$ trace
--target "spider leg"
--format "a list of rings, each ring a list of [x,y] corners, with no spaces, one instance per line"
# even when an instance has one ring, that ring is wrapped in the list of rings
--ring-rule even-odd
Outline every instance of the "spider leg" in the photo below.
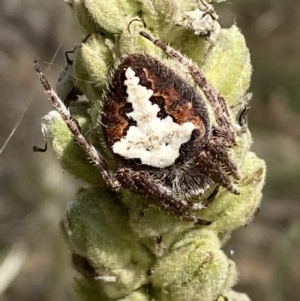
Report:
[[[201,168],[205,174],[216,183],[222,186],[231,192],[237,195],[240,194],[236,187],[232,184],[230,177],[234,177],[236,180],[240,179],[236,165],[230,160],[227,150],[224,147],[216,145],[214,139],[206,145],[204,150],[200,152],[197,167]]]
[[[144,37],[149,40],[168,54],[168,55],[177,60],[188,69],[193,78],[195,82],[201,89],[209,102],[210,102],[215,114],[217,124],[224,129],[227,134],[227,139],[232,146],[236,144],[234,131],[230,117],[229,111],[225,100],[223,96],[207,81],[204,75],[200,69],[191,61],[185,57],[178,51],[169,46],[160,40],[154,37],[147,32],[141,30],[140,34]]]
[[[193,209],[192,208],[187,201],[174,197],[172,190],[167,187],[161,182],[153,177],[145,171],[134,171],[126,167],[122,167],[116,170],[116,177],[118,181],[122,184],[122,187],[126,188],[135,193],[141,195],[149,197],[152,203],[159,207],[163,210],[169,212],[171,211],[182,218],[197,224],[203,225],[207,225],[211,224],[211,222],[200,219],[189,212]]]
[[[217,183],[236,195],[240,194],[239,190],[231,183],[231,180],[228,174],[222,170],[221,166],[217,163],[215,163],[215,158],[212,156],[208,156],[206,155],[204,160],[206,160],[206,164],[201,163],[201,169],[202,167],[205,172],[206,169],[207,173],[208,177],[209,177],[216,183]]]
[[[220,165],[225,172],[230,176],[234,177],[236,180],[240,180],[240,176],[236,165],[230,158],[228,153],[228,149],[232,145],[228,145],[228,141],[226,141],[226,133],[224,136],[224,131],[222,130],[217,129],[213,127],[212,130],[212,140],[208,141],[205,147],[206,150],[211,154],[212,154],[215,159],[215,161],[219,161]]]
[[[202,10],[205,14],[205,15],[209,14],[214,20],[218,19],[218,15],[216,14],[212,5],[207,3],[206,1],[200,0],[196,0],[198,8],[198,9]]]
[[[214,200],[217,195],[219,191],[220,186],[218,185],[217,185],[209,196],[203,201],[196,203],[191,203],[192,209],[194,211],[198,211],[204,208],[208,208],[206,207]]]
[[[204,203],[205,205],[206,206],[212,202],[215,198],[217,195],[219,191],[220,186],[219,185],[215,187],[213,191],[206,199]]]
[[[114,175],[110,172],[108,167],[104,159],[97,151],[92,144],[88,141],[83,132],[80,126],[76,120],[71,115],[69,111],[61,99],[57,95],[42,72],[40,66],[36,60],[34,63],[35,72],[36,71],[41,83],[43,86],[53,105],[61,116],[67,125],[79,145],[88,155],[109,187],[114,191],[118,191],[120,187],[119,182],[115,179]]]

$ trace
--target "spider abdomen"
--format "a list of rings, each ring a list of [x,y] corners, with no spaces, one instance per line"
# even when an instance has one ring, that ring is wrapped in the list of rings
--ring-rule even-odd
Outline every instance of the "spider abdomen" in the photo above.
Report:
[[[150,56],[142,54],[133,54],[128,57],[120,64],[116,70],[104,104],[102,121],[104,135],[107,144],[115,156],[125,164],[135,160],[138,164],[161,169],[185,162],[195,156],[200,146],[206,142],[211,127],[205,102],[190,85],[172,70]]]

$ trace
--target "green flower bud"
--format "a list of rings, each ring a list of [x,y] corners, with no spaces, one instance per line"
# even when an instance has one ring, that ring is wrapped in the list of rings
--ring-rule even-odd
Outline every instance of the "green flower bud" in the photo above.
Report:
[[[196,32],[196,28],[190,24],[187,20],[189,11],[199,10],[199,2],[192,0],[181,1],[167,0],[144,0],[142,5],[143,19],[147,27],[160,36],[164,40],[170,42],[174,41],[178,37],[177,33],[182,33],[182,29],[189,29]],[[203,8],[201,5],[200,10]],[[198,32],[196,35],[200,34]],[[169,33],[172,32],[172,35]]]
[[[159,257],[165,252],[174,241],[180,237],[181,233],[190,228],[194,227],[193,223],[182,220],[178,217],[160,210],[155,206],[148,203],[140,197],[126,191],[123,193],[122,202],[124,202],[129,209],[129,222],[131,227],[135,233],[147,248],[154,254]]]
[[[140,10],[140,5],[138,1],[130,0],[110,0],[109,3],[105,0],[73,0],[70,6],[72,10],[75,19],[80,25],[87,33],[103,32],[112,35],[118,33],[128,24],[131,18],[135,17]]]
[[[190,232],[171,248],[169,254],[162,258],[155,266],[152,273],[151,278],[154,288],[159,289],[158,295],[160,300],[170,300],[174,301],[191,300],[195,301],[202,300],[214,301],[222,292],[230,288],[236,282],[236,271],[234,263],[228,259],[224,253],[219,249],[220,243],[218,238],[215,232],[207,230],[194,230]]]
[[[210,50],[207,55],[205,62],[201,68],[207,78],[215,87],[225,99],[229,107],[234,106],[238,103],[249,87],[252,71],[252,67],[250,61],[250,55],[243,36],[236,26],[232,26],[231,28],[221,30],[218,41]],[[201,61],[197,60],[195,61],[201,66]]]
[[[107,39],[103,37],[99,34],[91,34],[78,48],[75,53],[75,56],[73,64],[74,73],[76,81],[76,85],[90,100],[94,100],[98,99],[102,97],[103,91],[106,87],[107,82],[110,68],[112,67],[114,63],[112,54],[108,46],[106,46]]]
[[[99,286],[109,298],[118,298],[126,296],[132,291],[140,287],[147,282],[147,273],[152,261],[147,252],[138,242],[128,224],[127,209],[120,203],[116,194],[100,190],[81,190],[77,196],[77,200],[70,204],[65,217],[62,223],[63,234],[72,252],[78,256],[90,266],[92,281],[97,280]],[[79,264],[77,259],[77,265],[82,265],[79,260]]]
[[[188,12],[197,9],[198,5],[196,0],[181,1],[165,0],[164,1],[158,0],[153,1],[147,0],[149,1],[143,1],[142,12],[143,10],[143,19],[148,29],[152,30],[155,35],[166,42],[171,44],[171,46],[179,50],[184,54],[185,54],[191,59],[195,61],[203,59],[203,58],[211,44],[203,38],[200,38],[199,35],[195,35],[194,29],[186,24],[187,16]]]
[[[257,157],[254,153],[248,152],[246,157],[242,165],[242,179],[239,185],[240,195],[235,195],[222,188],[217,195],[217,197],[209,204],[207,208],[200,211],[199,216],[204,219],[215,221],[209,228],[221,233],[234,230],[236,227],[247,225],[255,215],[259,206],[262,194],[261,191],[264,183],[266,170],[265,162]]]

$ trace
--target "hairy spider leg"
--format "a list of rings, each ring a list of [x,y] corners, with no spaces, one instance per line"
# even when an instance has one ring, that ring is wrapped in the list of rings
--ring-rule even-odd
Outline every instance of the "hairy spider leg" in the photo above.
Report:
[[[94,147],[88,140],[85,136],[80,126],[74,117],[73,118],[63,102],[57,95],[42,72],[41,68],[38,62],[36,60],[34,63],[34,68],[38,76],[40,81],[44,88],[46,93],[49,97],[53,105],[61,116],[67,125],[79,145],[88,155],[93,163],[97,168],[105,181],[110,188],[114,191],[118,191],[120,188],[120,184],[109,170],[107,165],[104,159],[97,151]]]
[[[179,61],[182,65],[186,67],[192,76],[195,82],[201,89],[208,100],[210,102],[215,113],[217,123],[221,128],[225,130],[227,138],[228,146],[236,145],[235,134],[230,117],[229,111],[224,98],[206,79],[204,75],[200,69],[193,63],[185,57],[178,51],[171,47],[166,44],[145,31],[140,31],[140,35],[151,41],[154,44],[164,51],[170,56]]]

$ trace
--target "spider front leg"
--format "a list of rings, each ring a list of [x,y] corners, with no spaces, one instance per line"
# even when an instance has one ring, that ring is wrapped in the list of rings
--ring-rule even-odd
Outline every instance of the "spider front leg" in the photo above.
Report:
[[[118,192],[120,188],[120,183],[116,179],[109,169],[107,164],[102,156],[98,152],[95,148],[88,140],[85,136],[80,126],[76,120],[71,115],[69,111],[64,103],[58,96],[49,83],[47,79],[43,74],[39,64],[35,60],[34,65],[35,71],[36,71],[41,83],[43,86],[53,105],[67,125],[74,137],[76,141],[82,149],[86,152],[93,163],[96,167],[106,183],[111,190]]]
[[[214,130],[212,132],[212,137],[206,144],[203,149],[199,154],[197,160],[196,166],[202,170],[208,178],[209,177],[215,183],[217,183],[225,188],[238,196],[239,192],[231,180],[232,176],[236,180],[240,180],[240,178],[237,167],[230,159],[228,151],[228,147],[224,139],[222,131]]]
[[[123,188],[126,188],[135,193],[150,198],[151,202],[163,210],[168,212],[172,212],[184,219],[200,225],[207,225],[211,224],[211,222],[200,219],[190,213],[193,209],[189,203],[184,200],[175,198],[173,193],[171,189],[164,185],[160,180],[156,179],[146,171],[134,171],[129,168],[123,167],[118,168],[116,172],[116,178],[121,184]]]
[[[156,38],[147,32],[141,30],[140,34],[144,37],[149,40],[164,51],[171,57],[175,59],[185,66],[192,76],[196,84],[200,87],[207,99],[210,103],[214,111],[217,124],[222,128],[226,134],[226,139],[229,145],[231,146],[236,144],[235,133],[226,102],[224,98],[207,80],[202,72],[197,66],[178,51],[169,46],[162,41]]]

